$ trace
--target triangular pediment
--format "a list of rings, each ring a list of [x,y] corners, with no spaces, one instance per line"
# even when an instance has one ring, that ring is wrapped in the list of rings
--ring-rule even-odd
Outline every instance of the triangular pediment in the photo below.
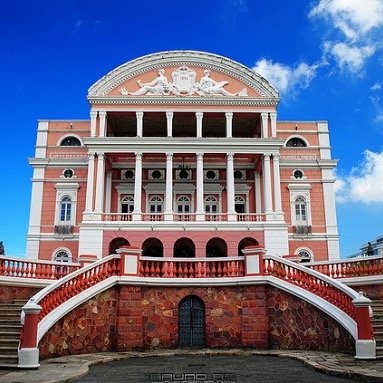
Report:
[[[204,52],[188,51],[169,51],[144,56],[121,65],[103,77],[89,88],[88,95],[89,100],[105,98],[131,99],[157,97],[168,97],[219,98],[264,99],[276,104],[280,99],[277,90],[264,78],[252,70],[234,61],[224,57]]]

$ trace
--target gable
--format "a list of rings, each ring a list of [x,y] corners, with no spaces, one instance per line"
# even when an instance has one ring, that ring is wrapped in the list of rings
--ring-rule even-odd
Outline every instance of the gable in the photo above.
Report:
[[[88,100],[112,97],[124,98],[173,97],[216,97],[264,99],[277,103],[280,99],[277,90],[269,84],[267,80],[252,70],[238,63],[226,58],[208,53],[192,51],[170,51],[144,56],[121,65],[107,74],[90,87],[88,93]]]

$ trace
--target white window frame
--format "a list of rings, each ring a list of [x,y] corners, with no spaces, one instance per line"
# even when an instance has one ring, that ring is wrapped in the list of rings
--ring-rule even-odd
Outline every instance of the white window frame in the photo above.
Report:
[[[67,225],[72,226],[76,226],[77,198],[77,191],[79,187],[79,183],[59,183],[55,185],[56,189],[56,204],[55,221],[55,225],[60,226]],[[65,197],[69,198],[71,201],[71,209],[70,220],[61,221],[61,216],[62,202]]]
[[[288,188],[290,192],[290,202],[291,224],[293,226],[312,226],[311,204],[310,195],[311,185],[307,184],[288,184]],[[307,221],[303,222],[297,219],[296,214],[296,204],[298,198],[303,198],[306,203],[306,220]]]
[[[71,251],[67,248],[65,247],[61,247],[56,249],[55,249],[52,254],[52,261],[57,262],[63,263],[67,264],[72,263],[72,259],[73,259]],[[67,253],[68,257],[68,261],[58,260],[56,259],[59,253],[60,253],[63,252]]]

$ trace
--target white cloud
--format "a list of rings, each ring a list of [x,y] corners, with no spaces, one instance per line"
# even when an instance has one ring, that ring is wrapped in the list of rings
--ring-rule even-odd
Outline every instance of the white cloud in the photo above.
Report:
[[[265,78],[282,94],[290,93],[295,94],[299,89],[303,89],[309,86],[310,83],[315,76],[318,65],[309,65],[303,62],[299,63],[295,68],[279,63],[274,63],[270,60],[263,58],[254,65],[253,70],[255,71]]]
[[[364,37],[367,33],[371,32],[374,28],[378,28],[383,26],[383,2],[380,0],[320,0],[318,4],[312,9],[309,15],[312,17],[317,16],[321,16],[330,19],[336,28],[344,34],[346,38],[355,41]]]
[[[340,69],[349,71],[352,73],[358,73],[362,71],[365,62],[368,58],[374,54],[375,50],[374,46],[365,45],[367,46],[350,46],[346,44],[341,42],[335,43],[329,42],[324,43],[324,50],[325,54],[331,54],[337,63]]]
[[[341,203],[347,202],[376,203],[383,203],[383,152],[377,153],[367,150],[364,153],[364,158],[362,163],[356,168],[352,169],[350,175],[346,177],[338,177],[335,186],[337,197],[337,201]]]
[[[309,14],[310,18],[321,17],[325,19],[329,22],[328,35],[332,33],[339,32],[334,39],[325,41],[323,46],[326,59],[332,58],[342,70],[350,72],[354,74],[362,72],[366,61],[378,50],[382,48],[381,37],[380,35],[383,29],[383,0],[319,0],[316,6],[312,8]]]
[[[382,85],[379,83],[374,83],[371,87],[370,89],[373,91],[380,91],[382,89]]]

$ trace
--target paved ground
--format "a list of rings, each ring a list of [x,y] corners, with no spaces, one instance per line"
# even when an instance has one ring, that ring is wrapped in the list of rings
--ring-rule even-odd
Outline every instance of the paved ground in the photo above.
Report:
[[[59,382],[96,383],[100,382],[149,383],[164,383],[168,382],[189,383],[251,383],[261,382],[328,383],[342,383],[359,381],[378,382],[383,382],[383,360],[371,361],[359,361],[348,355],[319,352],[291,351],[226,350],[201,350],[197,351],[177,350],[140,353],[107,353],[93,354],[64,357],[43,361],[39,369],[27,371],[19,370],[0,370],[0,382],[7,383],[54,383]]]

